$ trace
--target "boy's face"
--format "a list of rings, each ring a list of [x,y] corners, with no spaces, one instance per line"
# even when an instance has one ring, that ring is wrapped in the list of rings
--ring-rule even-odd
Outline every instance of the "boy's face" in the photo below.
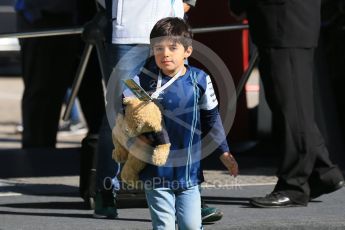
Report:
[[[187,58],[191,55],[192,51],[192,47],[188,47],[186,50],[183,45],[179,43],[171,41],[167,39],[163,39],[163,40],[154,44],[153,48],[153,52],[155,57],[155,61],[157,65],[162,71],[165,75],[173,76],[184,66],[184,62],[186,58]]]

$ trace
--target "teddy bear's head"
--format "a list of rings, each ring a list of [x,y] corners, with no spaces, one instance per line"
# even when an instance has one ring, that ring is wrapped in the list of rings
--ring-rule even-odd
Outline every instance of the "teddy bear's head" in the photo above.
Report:
[[[125,128],[127,136],[134,137],[140,134],[151,132],[158,132],[162,131],[162,123],[161,110],[155,102],[151,101],[142,101],[137,98],[128,97],[123,99],[123,102],[125,106],[125,122],[126,126]]]

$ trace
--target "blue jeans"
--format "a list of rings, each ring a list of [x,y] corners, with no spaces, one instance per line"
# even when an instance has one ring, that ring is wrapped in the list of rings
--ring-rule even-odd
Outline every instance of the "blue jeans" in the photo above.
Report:
[[[112,141],[112,136],[111,131],[114,126],[116,111],[118,110],[122,100],[122,94],[123,90],[120,83],[121,79],[134,77],[141,69],[149,55],[149,45],[137,45],[115,44],[106,44],[105,50],[106,60],[104,72],[105,72],[105,77],[104,81],[107,87],[106,98],[107,105],[106,106],[107,115],[103,117],[102,125],[100,129],[98,147],[97,178],[97,190],[108,190],[112,188],[119,190],[119,184],[117,178],[120,171],[120,164],[116,163],[112,158],[112,151],[114,147]]]
[[[147,189],[145,190],[147,202],[148,204],[151,216],[153,229],[158,230],[175,230],[175,219],[176,217],[178,228],[180,230],[190,230],[203,229],[202,225],[201,216],[201,201],[199,189],[199,186],[194,186],[187,189],[175,190],[167,188],[163,188]]]

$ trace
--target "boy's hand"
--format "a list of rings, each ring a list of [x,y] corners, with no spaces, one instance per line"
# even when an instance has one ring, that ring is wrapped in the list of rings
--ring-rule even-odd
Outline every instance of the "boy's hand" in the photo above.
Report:
[[[191,6],[189,4],[185,3],[183,3],[184,11],[184,13],[186,13],[190,10]]]
[[[233,157],[231,153],[227,152],[224,152],[220,157],[220,159],[224,166],[228,169],[229,173],[235,177],[238,175],[238,166],[237,162],[234,157]]]

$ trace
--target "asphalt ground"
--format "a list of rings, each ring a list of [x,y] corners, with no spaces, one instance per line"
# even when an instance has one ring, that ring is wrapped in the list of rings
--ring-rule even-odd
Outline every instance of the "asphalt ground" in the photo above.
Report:
[[[92,219],[92,210],[85,209],[83,201],[78,197],[77,176],[73,177],[63,177],[24,179],[14,179],[0,180],[0,229],[13,230],[32,230],[49,229],[53,230],[72,229],[151,229],[150,215],[143,199],[137,199],[122,200],[119,205],[119,217],[115,220]],[[224,212],[223,218],[218,222],[204,226],[205,229],[288,229],[345,229],[344,211],[345,199],[345,189],[324,196],[309,203],[308,207],[270,209],[252,208],[247,204],[250,197],[264,195],[272,190],[273,185],[248,185],[244,186],[237,184],[237,186],[204,188],[202,192],[203,197],[209,205],[219,208]]]

